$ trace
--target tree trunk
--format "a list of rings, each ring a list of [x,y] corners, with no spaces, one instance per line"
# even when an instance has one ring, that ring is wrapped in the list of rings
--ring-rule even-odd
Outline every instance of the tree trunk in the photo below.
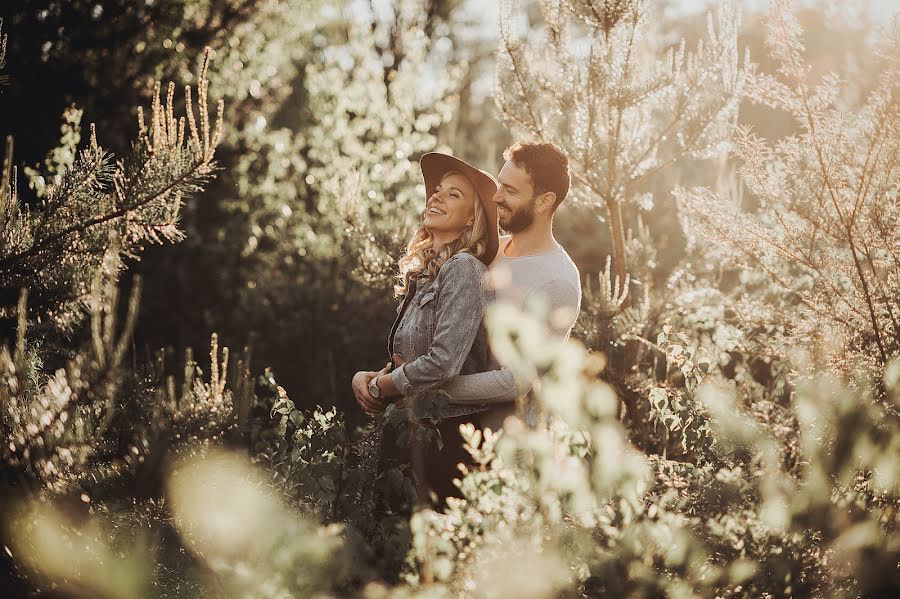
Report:
[[[625,253],[625,240],[624,229],[621,210],[621,205],[618,199],[611,199],[606,201],[609,214],[609,223],[613,250],[612,261],[615,280],[612,282],[620,289],[625,283],[625,278],[627,270],[627,263]],[[631,305],[631,298],[629,294],[621,306],[623,310],[627,308]]]

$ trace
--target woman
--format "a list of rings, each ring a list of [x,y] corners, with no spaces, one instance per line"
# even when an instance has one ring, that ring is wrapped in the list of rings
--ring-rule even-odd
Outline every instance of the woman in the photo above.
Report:
[[[494,297],[484,284],[486,268],[495,257],[499,241],[496,206],[492,200],[498,185],[490,175],[454,157],[438,153],[429,153],[422,157],[420,163],[428,197],[422,223],[409,243],[405,254],[399,261],[399,283],[394,290],[404,297],[389,336],[388,351],[394,361],[379,373],[358,372],[353,380],[354,394],[362,408],[370,413],[383,410],[387,403],[402,397],[415,401],[440,388],[456,375],[483,372],[490,366],[487,333],[483,323],[484,308]],[[456,463],[467,460],[458,428],[461,423],[477,423],[477,413],[486,409],[482,406],[448,405],[442,408],[439,428],[444,445],[444,450],[426,449],[418,474],[441,499],[458,493],[451,481],[458,474]]]

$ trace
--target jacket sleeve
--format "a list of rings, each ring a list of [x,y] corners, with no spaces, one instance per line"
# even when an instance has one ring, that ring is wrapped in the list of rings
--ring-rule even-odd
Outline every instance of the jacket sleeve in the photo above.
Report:
[[[459,373],[470,351],[482,320],[486,304],[484,284],[484,268],[476,258],[467,256],[452,257],[443,265],[439,273],[439,290],[435,312],[435,331],[432,344],[424,355],[392,371],[391,376],[396,387],[405,396],[415,395],[443,385]]]

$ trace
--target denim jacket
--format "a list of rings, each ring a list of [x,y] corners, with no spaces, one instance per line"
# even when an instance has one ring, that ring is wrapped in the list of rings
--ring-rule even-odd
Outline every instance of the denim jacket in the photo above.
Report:
[[[418,397],[443,386],[457,374],[472,374],[489,370],[491,362],[486,329],[483,322],[484,309],[493,299],[493,291],[485,286],[486,266],[472,254],[461,252],[450,257],[441,267],[433,280],[421,278],[410,281],[409,289],[400,306],[388,340],[388,351],[399,353],[406,363],[402,367],[394,369],[391,374],[395,386],[405,397]],[[448,405],[440,413],[445,418],[484,411],[488,407],[481,405]]]

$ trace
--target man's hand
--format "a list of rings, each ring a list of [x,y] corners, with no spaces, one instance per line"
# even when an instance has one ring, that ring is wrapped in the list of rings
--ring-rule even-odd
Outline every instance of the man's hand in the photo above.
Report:
[[[388,403],[386,399],[378,399],[371,396],[368,389],[368,385],[373,378],[387,373],[390,364],[378,372],[368,371],[360,371],[355,374],[352,380],[352,389],[357,402],[363,410],[369,414],[373,414],[381,412],[385,410]]]

